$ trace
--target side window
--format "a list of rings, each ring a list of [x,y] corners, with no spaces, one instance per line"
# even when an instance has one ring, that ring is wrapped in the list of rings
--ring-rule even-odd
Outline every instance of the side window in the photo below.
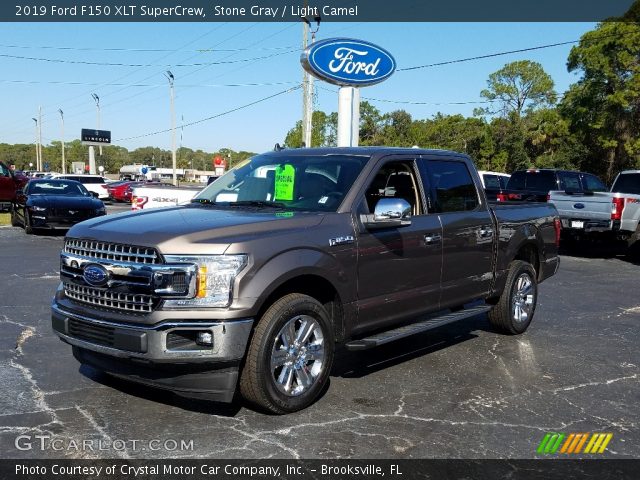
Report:
[[[9,177],[10,175],[9,171],[4,165],[0,164],[0,176],[2,176]]]
[[[607,189],[603,182],[599,178],[594,175],[588,174],[583,174],[584,189],[595,192],[602,192],[607,191]]]
[[[465,163],[458,161],[428,160],[427,165],[432,185],[436,193],[436,208],[439,213],[451,212],[468,211],[476,209],[479,204],[478,194],[474,183]]]
[[[502,189],[506,189],[509,179],[509,177],[505,176],[501,176],[499,177],[500,181],[500,188]]]
[[[424,213],[419,186],[419,180],[417,176],[413,161],[393,161],[383,165],[378,171],[373,179],[365,191],[365,201],[370,213],[374,212],[377,202],[382,198],[402,198],[408,202],[412,207],[412,215],[419,215]]]

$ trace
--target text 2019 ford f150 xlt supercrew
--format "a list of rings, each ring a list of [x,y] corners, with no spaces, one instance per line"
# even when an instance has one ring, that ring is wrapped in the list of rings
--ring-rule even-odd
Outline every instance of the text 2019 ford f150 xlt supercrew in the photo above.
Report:
[[[561,227],[555,207],[546,203],[489,206],[473,163],[465,155],[444,151],[375,147],[282,150],[258,155],[233,169],[197,195],[190,204],[163,209],[122,214],[83,222],[69,231],[61,255],[61,283],[52,304],[52,325],[61,339],[73,346],[74,355],[82,363],[117,376],[187,395],[231,401],[238,387],[243,397],[264,410],[279,413],[293,412],[312,404],[327,383],[337,342],[352,350],[366,349],[486,312],[495,328],[514,335],[526,331],[535,312],[538,283],[555,273],[559,265],[557,249]]]

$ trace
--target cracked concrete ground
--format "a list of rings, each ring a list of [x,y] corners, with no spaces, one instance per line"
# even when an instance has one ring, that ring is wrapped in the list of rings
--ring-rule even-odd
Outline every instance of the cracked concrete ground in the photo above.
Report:
[[[57,340],[50,328],[49,303],[55,289],[62,237],[26,236],[20,229],[0,228],[2,300],[0,306],[0,456],[4,458],[166,458],[170,457],[263,458],[532,458],[545,432],[613,432],[605,457],[640,457],[639,409],[640,397],[640,300],[637,290],[640,266],[617,258],[591,258],[564,256],[559,274],[541,285],[537,312],[528,333],[513,338],[493,332],[485,315],[372,350],[356,353],[338,351],[329,389],[315,405],[305,411],[282,417],[259,414],[240,404],[226,405],[179,398],[165,392],[137,386],[106,377],[75,362],[70,347]],[[21,434],[32,440],[31,448],[19,451],[14,444]],[[168,440],[187,443],[184,450],[163,443]],[[149,450],[148,440],[160,440],[159,450]],[[84,443],[94,449],[72,447]]]

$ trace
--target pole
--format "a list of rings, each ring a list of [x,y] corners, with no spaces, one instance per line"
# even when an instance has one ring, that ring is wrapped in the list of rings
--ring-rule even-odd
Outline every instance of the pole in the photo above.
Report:
[[[64,116],[63,112],[60,108],[59,111],[61,118],[61,136],[62,158],[62,174],[66,174],[65,148],[64,135]]]
[[[35,143],[36,163],[36,171],[38,168],[38,166],[40,162],[39,151],[38,130],[38,119],[32,116],[32,120],[34,120],[35,126]],[[31,164],[30,167],[31,169]]]
[[[303,147],[311,147],[309,125],[311,124],[310,113],[309,82],[310,75],[303,69],[303,86],[302,90],[303,100],[302,134],[302,141]],[[308,43],[309,22],[306,18],[302,18],[303,22],[303,32],[302,47],[303,51],[307,49]]]
[[[353,147],[358,146],[359,140],[359,115],[360,94],[359,89],[354,87],[341,87],[339,90],[338,113],[338,118],[337,147]]]
[[[172,141],[172,156],[173,178],[173,184],[177,186],[177,174],[176,169],[177,165],[176,154],[176,140],[175,109],[174,86],[174,78],[173,74],[167,70],[166,75],[169,81],[170,89],[170,101],[171,119]]]
[[[92,95],[96,103],[96,111],[97,125],[97,129],[100,130],[100,100],[98,95],[94,93]],[[100,145],[99,148],[99,154],[101,157],[103,152],[102,149],[102,145]]]
[[[42,109],[40,105],[39,109],[38,126],[39,144],[38,142],[39,158],[39,162],[38,171],[42,171],[44,170],[43,166],[42,145]]]

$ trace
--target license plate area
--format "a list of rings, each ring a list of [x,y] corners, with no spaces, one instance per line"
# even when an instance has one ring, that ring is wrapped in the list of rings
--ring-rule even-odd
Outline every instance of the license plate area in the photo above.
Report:
[[[571,228],[582,229],[584,228],[584,221],[572,220],[571,223]]]

